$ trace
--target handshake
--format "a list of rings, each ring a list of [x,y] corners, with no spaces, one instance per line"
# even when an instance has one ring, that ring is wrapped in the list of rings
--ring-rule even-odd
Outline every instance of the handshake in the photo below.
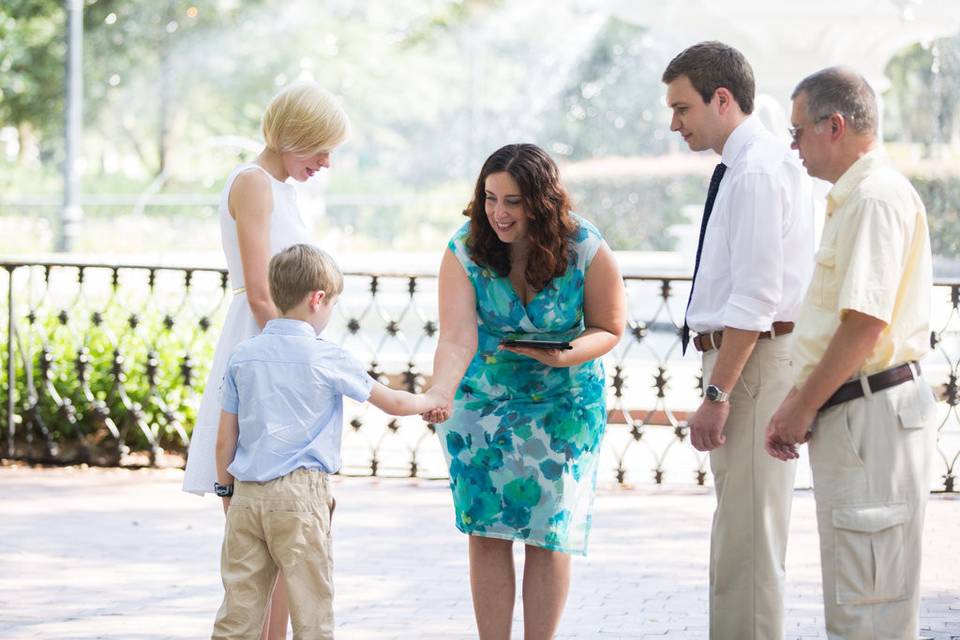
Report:
[[[448,419],[452,411],[452,398],[447,396],[434,388],[431,389],[422,394],[418,394],[415,396],[421,404],[421,408],[418,412],[423,419],[430,423],[441,423]]]

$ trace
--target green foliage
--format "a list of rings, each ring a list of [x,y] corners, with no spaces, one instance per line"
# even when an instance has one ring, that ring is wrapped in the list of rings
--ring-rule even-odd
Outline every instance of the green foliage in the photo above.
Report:
[[[329,194],[356,197],[357,204],[329,207],[324,224],[341,235],[355,234],[351,248],[431,249],[457,225],[472,182],[486,156],[504,143],[532,140],[566,163],[655,156],[679,150],[683,143],[669,133],[660,74],[669,54],[654,33],[578,3],[523,3],[500,0],[416,0],[407,3],[289,0],[85,0],[84,7],[85,132],[83,146],[83,194],[215,193],[238,158],[249,159],[258,149],[260,112],[278,87],[298,79],[314,79],[341,96],[353,124],[352,138],[334,153]],[[0,122],[18,127],[21,137],[39,139],[42,164],[16,167],[0,157],[0,191],[5,201],[48,194],[54,203],[0,211],[20,233],[35,240],[16,245],[42,251],[52,226],[31,225],[31,217],[56,217],[61,182],[56,161],[61,144],[65,14],[62,0],[5,0],[0,3]],[[960,35],[906,48],[889,63],[884,128],[887,138],[930,156],[955,155],[960,135]],[[702,202],[703,189],[694,169],[679,165],[671,172],[632,173],[609,164],[606,176],[565,175],[580,212],[596,221],[619,249],[670,249],[666,227],[683,221],[682,206]],[[958,255],[950,235],[951,213],[953,190],[931,186],[931,219],[944,234],[934,242],[945,255]],[[210,220],[212,207],[150,207],[149,213],[174,218]],[[90,223],[130,213],[132,207],[90,204],[84,208]],[[131,250],[136,244],[109,245],[81,244],[85,250]],[[174,233],[149,235],[158,243]]]
[[[150,452],[152,440],[163,449],[183,452],[186,446],[174,425],[178,423],[190,434],[215,344],[217,332],[182,323],[167,326],[164,315],[152,308],[133,313],[118,304],[109,306],[97,324],[88,305],[80,301],[64,311],[41,309],[33,321],[23,316],[18,323],[19,349],[16,365],[15,401],[18,413],[25,415],[33,405],[37,416],[49,430],[54,444],[73,446],[78,436],[90,446],[92,460],[109,461],[119,444],[133,452]],[[39,423],[17,426],[17,448],[24,447],[29,429],[35,443],[44,441]],[[111,434],[97,408],[102,406],[119,431],[120,443]],[[185,384],[184,364],[189,361],[191,386]],[[60,454],[68,459],[78,454],[70,450]],[[0,340],[4,355],[7,348],[5,334]]]
[[[15,161],[6,161],[0,157],[0,201],[9,201],[25,196],[35,196],[39,194],[57,194],[62,184],[62,178],[57,166],[51,163],[36,164],[22,163]],[[0,216],[11,212],[0,207]],[[0,73],[0,82],[2,82],[2,73]],[[21,126],[30,126],[25,124]]]
[[[926,207],[933,255],[960,260],[960,207],[960,175],[936,176],[911,176],[911,182],[917,190]]]
[[[929,156],[932,144],[949,142],[960,132],[958,128],[960,117],[960,34],[947,38],[942,38],[930,43],[920,43],[908,47],[892,59],[887,67],[887,74],[891,81],[891,86],[885,97],[884,135],[888,140],[916,143],[922,145]]]
[[[87,0],[83,9],[84,109],[86,126],[95,125],[108,135],[126,140],[142,165],[154,175],[163,172],[177,123],[187,119],[189,103],[184,99],[196,77],[191,74],[203,68],[185,68],[176,52],[206,38],[211,31],[234,28],[240,16],[260,4],[262,0],[240,0],[234,4],[211,0]],[[46,158],[59,149],[62,134],[66,43],[66,16],[62,0],[7,0],[0,7],[0,121],[20,128],[22,137],[28,130],[35,130]],[[123,117],[116,117],[117,106],[124,106]]]
[[[66,24],[63,2],[58,0],[4,0],[0,5],[0,122],[18,128],[22,136],[32,129],[39,135],[52,138],[63,128],[62,105],[63,95],[65,48],[62,38]]]
[[[182,51],[196,46],[212,33],[235,28],[241,17],[260,4],[260,0],[245,0],[229,4],[213,0],[98,0],[87,7],[84,14],[85,36],[88,51],[85,62],[86,82],[85,108],[101,117],[100,126],[127,141],[143,165],[152,168],[151,174],[158,175],[165,170],[175,132],[190,116],[190,96],[206,69],[202,58],[194,59],[192,67],[186,64]],[[117,117],[117,107],[122,104],[124,108],[122,117]]]
[[[619,180],[600,180],[572,185],[572,190],[580,212],[595,223],[613,250],[636,251],[669,251],[674,249],[674,240],[666,231],[671,225],[687,222],[681,211],[684,204],[689,202],[689,195],[698,189],[702,191],[702,177],[681,176],[670,182],[653,179]]]
[[[543,114],[547,124],[546,137],[554,142],[553,150],[576,160],[594,157],[646,155],[666,152],[667,111],[660,100],[664,90],[660,82],[661,66],[660,56],[655,55],[646,29],[611,18],[597,35],[588,54],[571,75],[569,83],[557,99],[560,109]]]
[[[403,45],[410,47],[430,43],[441,37],[452,35],[456,35],[456,31],[471,19],[475,17],[478,12],[503,6],[504,0],[460,0],[441,5],[434,11],[428,13],[410,27],[403,39]]]
[[[656,158],[621,158],[612,160],[578,163],[562,169],[565,183],[571,194],[575,211],[595,222],[613,250],[632,251],[669,251],[674,249],[675,240],[667,230],[673,225],[690,223],[683,207],[691,205],[701,206],[706,193],[707,179],[704,174],[695,172],[700,163],[685,163],[686,171],[665,172],[655,167],[667,163]]]

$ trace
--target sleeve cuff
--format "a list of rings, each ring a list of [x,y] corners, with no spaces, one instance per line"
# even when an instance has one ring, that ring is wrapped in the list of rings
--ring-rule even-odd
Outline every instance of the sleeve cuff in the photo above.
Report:
[[[375,380],[368,374],[364,374],[356,394],[356,395],[352,398],[358,402],[366,402],[369,400]]]
[[[221,386],[219,390],[219,401],[221,409],[229,413],[238,414],[239,408],[239,398],[228,372],[221,382]]]
[[[735,294],[730,296],[723,314],[723,326],[749,331],[766,331],[770,329],[776,314],[776,308],[774,304],[746,296]]]
[[[888,298],[887,292],[881,292],[873,296],[868,295],[862,296],[856,300],[852,300],[848,301],[840,300],[838,305],[839,311],[839,318],[842,321],[848,311],[853,311],[870,316],[883,322],[888,325],[892,322],[892,305]]]

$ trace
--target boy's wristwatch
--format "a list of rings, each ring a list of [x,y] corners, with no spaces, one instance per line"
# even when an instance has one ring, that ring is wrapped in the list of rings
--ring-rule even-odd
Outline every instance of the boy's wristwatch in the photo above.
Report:
[[[214,490],[215,494],[219,497],[232,497],[234,490],[234,484],[222,485],[215,481],[214,486]]]
[[[716,385],[710,384],[706,388],[704,393],[707,399],[713,402],[720,403],[729,401],[730,393],[725,392]]]

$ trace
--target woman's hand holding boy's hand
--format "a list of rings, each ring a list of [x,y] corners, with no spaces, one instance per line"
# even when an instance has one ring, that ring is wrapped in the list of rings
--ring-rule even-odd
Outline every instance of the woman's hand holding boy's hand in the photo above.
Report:
[[[422,395],[426,407],[420,416],[426,421],[432,423],[439,423],[447,420],[452,412],[452,400],[437,389],[431,389]]]

